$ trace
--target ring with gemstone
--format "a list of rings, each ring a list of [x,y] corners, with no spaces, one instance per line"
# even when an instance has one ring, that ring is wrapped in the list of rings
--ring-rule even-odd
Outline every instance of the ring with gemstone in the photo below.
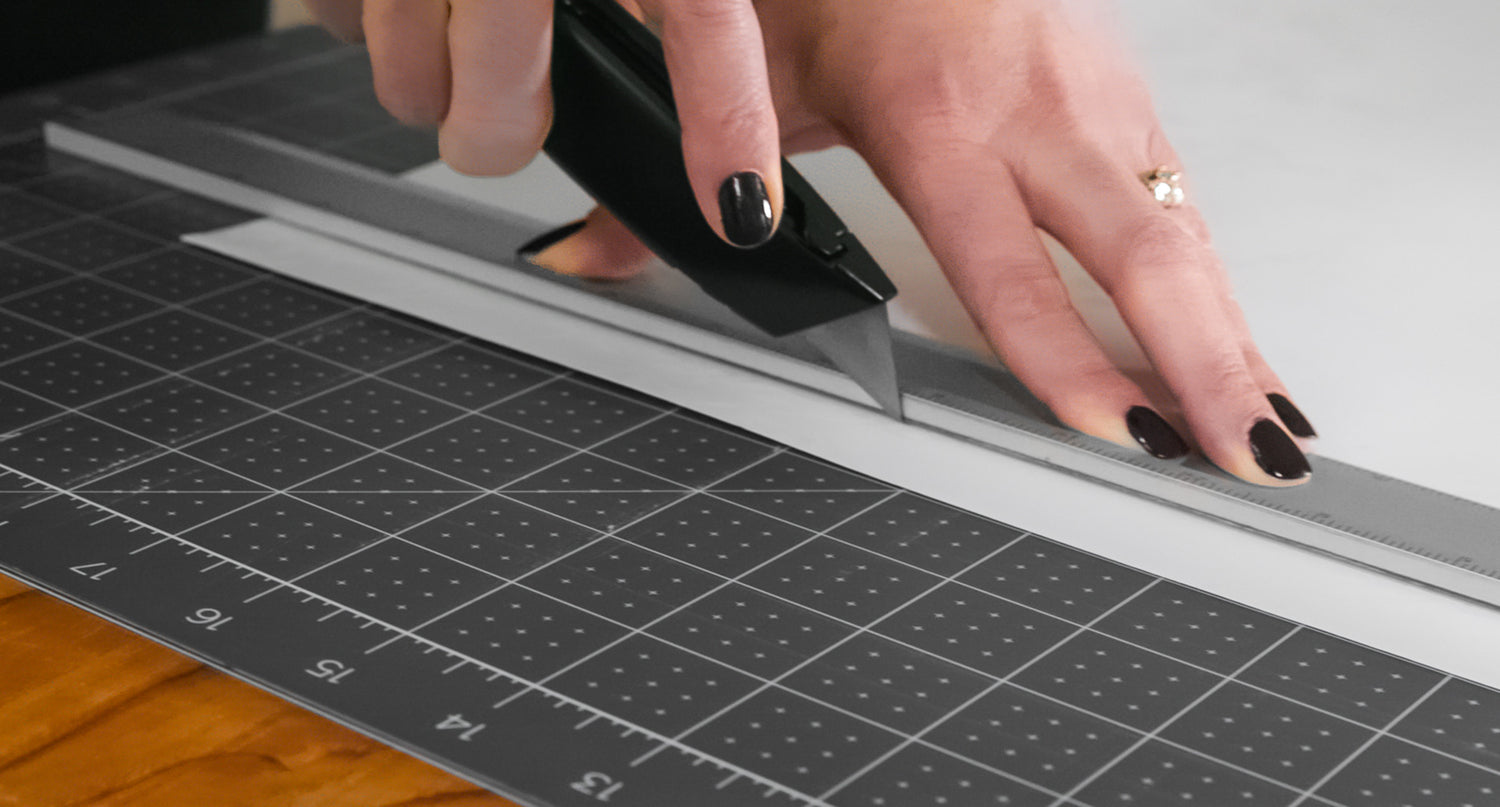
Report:
[[[1152,195],[1163,207],[1170,208],[1181,205],[1185,197],[1184,191],[1180,183],[1183,174],[1166,166],[1159,166],[1153,170],[1140,175],[1143,182]]]

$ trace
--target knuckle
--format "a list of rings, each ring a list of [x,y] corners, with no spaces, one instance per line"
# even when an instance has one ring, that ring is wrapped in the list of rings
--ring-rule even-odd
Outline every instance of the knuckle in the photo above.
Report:
[[[1101,401],[1110,399],[1108,392],[1120,386],[1120,380],[1114,372],[1092,367],[1076,367],[1067,377],[1067,386],[1053,389],[1032,390],[1038,397],[1059,420],[1071,427],[1086,431],[1085,425],[1096,421],[1102,408]]]
[[[1185,377],[1174,384],[1180,396],[1188,406],[1210,407],[1218,411],[1258,411],[1264,408],[1265,401],[1251,377],[1242,352],[1236,346],[1227,344],[1204,349],[1185,370]]]
[[[982,100],[989,92],[971,86],[972,76],[941,61],[925,60],[904,70],[889,64],[878,65],[871,69],[875,74],[856,92],[852,100],[858,107],[897,111],[880,128],[890,128],[890,134],[920,150],[947,143],[984,144],[993,137],[996,127],[994,106]]]
[[[546,120],[525,121],[494,119],[478,121],[450,116],[439,129],[440,155],[458,173],[479,176],[509,175],[525,167],[540,149],[547,132]]]
[[[1166,213],[1153,213],[1143,217],[1126,228],[1120,240],[1116,265],[1102,274],[1101,283],[1107,293],[1116,298],[1122,295],[1147,294],[1182,282],[1184,278],[1200,273],[1204,265],[1203,247],[1190,230],[1178,219]]]
[[[674,22],[689,26],[696,30],[704,28],[720,28],[728,26],[737,26],[743,16],[742,0],[674,0],[668,9],[668,13]]]
[[[392,82],[377,80],[375,85],[377,97],[385,110],[402,123],[413,126],[433,126],[441,122],[444,116],[446,101],[446,97],[436,92],[417,90],[402,86],[392,86]]]
[[[979,324],[1007,361],[1040,361],[1048,366],[1044,373],[1040,367],[1032,367],[1032,375],[1071,377],[1094,370],[1083,353],[1063,348],[1051,349],[1061,344],[1069,342],[1081,323],[1062,282],[1050,264],[1043,260],[1009,266],[1003,276],[990,288],[987,300],[974,312]],[[1038,360],[1039,351],[1045,356]]]
[[[360,21],[363,11],[359,0],[304,0],[308,10],[316,21],[344,42],[352,43],[361,41],[363,37]]]
[[[694,111],[691,116],[702,134],[721,144],[746,143],[776,137],[774,116],[767,107],[754,93],[747,90],[731,98],[717,99],[711,107]]]
[[[388,2],[368,2],[360,4],[360,14],[364,28],[369,31],[377,34],[398,31],[403,20],[403,10],[400,3],[387,1]]]
[[[996,289],[995,307],[1002,311],[1005,321],[1013,323],[1033,323],[1038,320],[1057,315],[1063,308],[1061,301],[1066,300],[1065,291],[1061,286],[1061,281],[1051,265],[1041,260],[1029,260],[1008,265],[1001,282]]]
[[[534,156],[534,152],[501,150],[490,150],[480,154],[471,149],[458,149],[442,144],[439,150],[441,159],[456,172],[467,176],[480,177],[507,176],[524,168]]]
[[[1167,213],[1152,213],[1139,219],[1127,228],[1124,236],[1125,250],[1123,254],[1127,265],[1136,266],[1179,263],[1198,258],[1198,244],[1192,233],[1179,219]]]

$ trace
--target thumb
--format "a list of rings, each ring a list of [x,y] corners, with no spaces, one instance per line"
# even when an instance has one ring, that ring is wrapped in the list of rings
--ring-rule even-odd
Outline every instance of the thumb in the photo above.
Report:
[[[518,249],[518,255],[532,264],[559,274],[598,280],[626,280],[639,274],[654,255],[620,221],[602,207],[595,207],[586,217],[544,233]]]

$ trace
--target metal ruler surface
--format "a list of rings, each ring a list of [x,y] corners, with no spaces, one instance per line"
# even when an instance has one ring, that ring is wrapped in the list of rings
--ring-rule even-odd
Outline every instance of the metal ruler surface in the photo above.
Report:
[[[28,138],[0,153],[0,569],[527,804],[1055,805],[1492,803],[1500,787],[1500,693],[934,502],[619,387],[177,244],[179,233],[244,217],[218,204],[89,163],[48,157]],[[217,110],[237,123],[379,164],[401,160],[339,122],[371,111],[355,53],[323,47],[171,98],[178,109]],[[961,413],[990,392],[998,423],[1032,410],[995,372],[963,365],[977,387],[931,391],[918,371],[908,410]],[[1031,417],[1012,430],[1062,447],[1043,460],[1067,468],[1074,450],[1136,468]],[[1188,468],[1167,483],[1243,502]],[[805,382],[839,388],[808,365]]]

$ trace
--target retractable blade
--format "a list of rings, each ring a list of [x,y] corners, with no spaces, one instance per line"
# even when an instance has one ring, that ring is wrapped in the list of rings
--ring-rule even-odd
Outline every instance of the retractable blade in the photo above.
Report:
[[[894,357],[887,309],[883,306],[874,306],[823,325],[807,329],[803,335],[843,372],[859,384],[889,416],[898,420],[904,420],[904,412]]]

